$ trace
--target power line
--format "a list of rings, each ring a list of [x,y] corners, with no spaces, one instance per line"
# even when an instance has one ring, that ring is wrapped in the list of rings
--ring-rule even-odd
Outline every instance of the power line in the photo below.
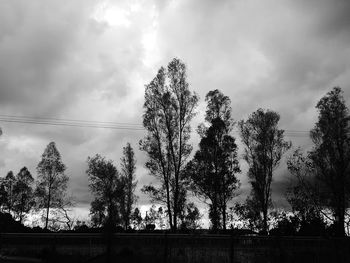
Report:
[[[38,117],[23,116],[7,115],[0,114],[0,118],[11,119],[20,119],[34,120],[53,121],[58,121],[74,123],[83,123],[102,124],[122,125],[140,126],[143,127],[141,124],[131,123],[123,123],[107,121],[96,121],[86,120],[70,119],[58,118]]]
[[[13,123],[34,124],[44,125],[59,126],[75,127],[88,128],[96,128],[115,129],[140,131],[145,129],[141,125],[121,123],[111,122],[98,122],[94,121],[76,120],[61,119],[47,118],[40,118],[17,116],[12,116],[8,115],[5,117],[4,115],[0,115],[0,121],[3,122]]]
[[[105,121],[96,121],[86,120],[72,119],[58,118],[40,117],[20,116],[10,115],[6,115],[0,114],[0,122],[14,123],[31,124],[43,125],[60,126],[74,127],[89,128],[98,128],[111,129],[122,130],[145,131],[145,129],[142,124],[132,123],[117,122]],[[287,137],[309,137],[309,131],[303,130],[285,130],[284,135]]]

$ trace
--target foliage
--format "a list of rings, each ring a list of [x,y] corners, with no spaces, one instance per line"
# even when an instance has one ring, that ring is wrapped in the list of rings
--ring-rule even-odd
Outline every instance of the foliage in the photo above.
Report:
[[[200,221],[202,217],[199,210],[195,205],[193,202],[186,204],[186,208],[184,213],[182,217],[181,224],[180,228],[183,230],[187,229],[189,230],[193,230],[198,229],[201,227],[201,223]]]
[[[125,228],[126,230],[130,224],[130,219],[132,211],[132,207],[135,202],[137,198],[134,193],[137,183],[135,180],[136,162],[133,149],[129,143],[127,143],[126,147],[123,148],[123,156],[121,159],[121,180],[123,180],[124,190],[124,203],[121,210]]]
[[[143,219],[140,212],[139,208],[136,207],[134,210],[134,211],[131,215],[131,221],[134,229],[135,229],[139,230],[143,228]]]
[[[221,228],[226,229],[226,222],[227,204],[235,195],[235,190],[240,186],[235,174],[240,172],[239,164],[237,156],[237,146],[234,138],[229,134],[234,124],[231,115],[230,99],[217,90],[209,92],[206,97],[207,104],[206,120],[210,125],[207,129],[203,123],[198,129],[201,136],[201,140],[199,145],[199,149],[195,154],[193,158],[187,165],[187,172],[189,176],[191,189],[196,195],[210,200],[210,210],[209,217],[211,221],[213,229]]]
[[[6,176],[4,182],[4,187],[6,192],[5,202],[5,206],[9,214],[10,213],[11,213],[13,209],[13,204],[14,200],[13,195],[13,188],[16,179],[12,171],[9,171]]]
[[[327,198],[323,200],[332,211],[336,222],[335,226],[337,235],[341,236],[345,235],[344,225],[345,217],[345,211],[349,204],[349,193],[350,178],[349,174],[350,152],[350,128],[349,124],[350,116],[344,100],[342,90],[336,86],[329,92],[317,103],[316,107],[319,113],[318,120],[310,133],[311,138],[314,144],[313,150],[309,152],[308,158],[312,161],[316,174],[318,180],[327,193]]]
[[[289,215],[283,211],[283,212],[274,211],[276,212],[272,215],[274,218],[275,224],[274,228],[271,229],[269,233],[270,235],[285,236],[294,236],[298,234],[297,231],[298,231],[300,222],[298,217],[294,215]]]
[[[259,230],[262,229],[262,219],[260,215],[260,207],[258,206],[258,202],[254,201],[254,196],[249,196],[244,203],[236,203],[233,208],[231,212],[231,213],[235,213],[238,217],[238,221],[242,222],[244,228],[247,228],[253,231]]]
[[[45,229],[49,228],[48,227],[49,217],[50,208],[58,208],[61,203],[66,191],[69,178],[64,173],[66,168],[61,159],[61,156],[54,142],[50,142],[42,155],[42,158],[37,167],[38,179],[36,188],[35,193],[36,198],[38,207],[46,209],[46,215],[44,216],[45,224]]]
[[[25,216],[25,215],[29,213],[35,205],[33,186],[34,180],[31,174],[27,168],[24,166],[16,176],[15,181],[13,188],[13,209],[15,216],[21,224]]]
[[[1,210],[0,212],[4,212],[6,210],[6,206],[7,202],[8,194],[5,187],[5,181],[2,177],[0,183],[0,210]]]
[[[88,168],[86,172],[89,178],[89,186],[95,198],[92,202],[91,205],[90,213],[92,217],[93,226],[104,226],[113,231],[115,230],[117,224],[121,222],[121,208],[123,205],[124,185],[115,166],[111,160],[107,160],[98,154],[93,157],[88,157]]]
[[[239,127],[242,141],[245,147],[244,159],[245,159],[249,166],[248,175],[252,188],[251,194],[254,200],[258,203],[259,211],[262,215],[262,231],[266,234],[268,230],[268,209],[271,203],[271,184],[274,171],[279,164],[283,154],[290,148],[291,143],[284,140],[284,130],[278,128],[278,124],[280,117],[275,111],[259,109],[252,113],[246,121],[243,120],[239,122]]]
[[[146,214],[144,220],[146,226],[151,224],[156,225],[157,222],[156,222],[159,216],[158,212],[155,205],[152,205],[148,211],[146,211]]]
[[[300,148],[297,148],[293,153],[287,160],[288,169],[292,175],[293,179],[290,184],[288,188],[286,193],[287,199],[290,204],[292,208],[293,213],[298,217],[302,224],[313,221],[317,219],[322,220],[322,217],[324,217],[322,201],[322,192],[319,184],[315,175],[315,170],[314,170],[312,161],[306,156],[304,156]]]
[[[143,191],[151,197],[153,202],[157,202],[166,206],[171,229],[175,231],[177,229],[178,217],[181,212],[182,201],[181,195],[184,188],[183,172],[186,161],[191,152],[192,147],[189,143],[190,133],[190,123],[195,114],[194,111],[198,101],[198,97],[189,90],[189,85],[186,79],[186,69],[185,64],[178,59],[173,59],[168,65],[167,70],[162,67],[159,70],[156,77],[146,86],[143,120],[143,124],[147,131],[147,134],[144,139],[140,141],[140,149],[148,154],[148,160],[145,165],[149,172],[158,179],[159,185],[144,186]]]

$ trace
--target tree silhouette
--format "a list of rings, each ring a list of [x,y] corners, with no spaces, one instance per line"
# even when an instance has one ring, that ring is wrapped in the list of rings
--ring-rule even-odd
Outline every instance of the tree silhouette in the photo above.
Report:
[[[64,173],[66,167],[61,160],[61,156],[54,142],[50,142],[42,155],[42,158],[37,167],[38,179],[36,188],[35,195],[38,201],[37,202],[38,207],[46,209],[45,222],[45,229],[49,228],[48,227],[49,217],[50,208],[58,208],[64,196],[66,191],[69,178]]]
[[[122,207],[122,215],[124,223],[125,229],[129,228],[130,223],[130,219],[132,211],[132,207],[135,202],[137,197],[134,193],[136,187],[137,181],[136,183],[135,178],[136,162],[133,149],[129,142],[123,149],[123,156],[121,159],[121,169],[122,173],[121,174],[124,186],[124,204]]]
[[[288,169],[293,177],[286,194],[287,199],[291,206],[294,214],[300,220],[300,234],[306,234],[310,235],[317,234],[321,234],[320,230],[324,230],[324,226],[323,217],[329,217],[326,212],[323,211],[324,206],[322,202],[323,196],[323,191],[316,177],[315,170],[312,161],[306,156],[302,152],[300,148],[299,148],[294,151],[292,155],[288,157],[287,162]],[[309,229],[313,229],[311,234]]]
[[[268,230],[268,209],[271,203],[271,184],[274,171],[279,164],[283,154],[290,148],[291,143],[284,140],[283,135],[284,131],[278,128],[278,124],[280,117],[275,111],[259,109],[252,113],[246,121],[243,120],[239,122],[239,127],[242,141],[245,147],[244,159],[245,159],[249,166],[248,175],[252,188],[252,200],[258,203],[259,210],[262,214],[262,230],[265,235]]]
[[[6,193],[6,207],[8,211],[8,213],[11,213],[13,209],[14,198],[13,193],[13,187],[15,183],[16,179],[12,171],[9,171],[6,176],[4,181],[4,186]]]
[[[329,92],[317,103],[316,107],[319,113],[318,120],[310,133],[311,138],[314,144],[313,150],[309,152],[309,157],[314,166],[317,178],[323,185],[326,189],[327,195],[326,205],[332,210],[335,220],[335,227],[337,236],[345,236],[344,224],[345,216],[345,211],[348,206],[349,196],[349,188],[350,178],[349,174],[350,152],[350,129],[349,124],[350,116],[344,100],[342,91],[339,87],[335,87]]]
[[[18,218],[19,222],[22,223],[23,219],[28,212],[33,208],[35,204],[33,186],[34,180],[31,174],[27,168],[24,166],[16,176],[16,179],[13,188],[13,198],[14,196],[13,210],[16,218]]]
[[[93,157],[88,157],[88,168],[86,172],[89,178],[89,186],[95,198],[92,202],[90,211],[95,225],[105,225],[109,231],[114,231],[116,227],[116,224],[120,222],[120,214],[123,203],[122,203],[124,192],[124,185],[115,166],[111,160],[107,160],[103,157],[97,154]]]
[[[1,212],[4,212],[6,208],[7,202],[8,194],[6,190],[5,182],[4,178],[0,178],[0,208]]]
[[[134,210],[134,211],[131,215],[131,219],[134,229],[140,230],[141,229],[142,229],[143,218],[142,218],[139,208],[136,207]]]
[[[185,229],[184,230],[188,229],[193,230],[197,229],[201,227],[200,218],[201,220],[202,216],[199,210],[192,201],[191,203],[186,204],[185,210],[183,213],[181,225],[181,229]]]
[[[178,222],[178,218],[183,200],[182,196],[184,187],[184,181],[182,177],[186,161],[192,150],[192,146],[188,143],[190,136],[190,123],[195,114],[194,111],[198,101],[197,95],[192,93],[189,89],[186,77],[186,69],[185,64],[178,59],[173,59],[168,65],[167,70],[162,67],[159,70],[156,77],[146,86],[143,120],[143,124],[147,131],[147,134],[144,139],[140,141],[140,149],[148,154],[148,160],[145,165],[152,175],[156,177],[159,181],[160,185],[149,185],[144,187],[143,191],[150,195],[153,201],[166,205],[169,219],[169,224],[172,230],[176,231]]]
[[[206,97],[207,104],[206,121],[211,125],[207,129],[205,125],[201,125],[198,130],[202,138],[199,145],[199,150],[195,153],[194,158],[187,164],[187,172],[189,176],[191,189],[198,195],[210,200],[210,210],[209,217],[212,224],[212,228],[216,230],[221,227],[226,230],[226,223],[227,203],[234,197],[235,191],[238,186],[238,181],[235,175],[240,172],[237,154],[237,146],[233,137],[229,134],[232,129],[234,123],[231,117],[230,99],[217,90],[209,92]]]

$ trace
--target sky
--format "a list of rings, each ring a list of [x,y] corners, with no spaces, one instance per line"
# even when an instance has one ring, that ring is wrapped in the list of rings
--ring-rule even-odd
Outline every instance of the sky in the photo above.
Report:
[[[138,149],[138,142],[146,133],[139,129],[116,129],[29,124],[3,121],[10,116],[18,116],[120,123],[128,123],[135,127],[141,127],[145,85],[151,81],[161,66],[166,66],[175,56],[185,62],[190,89],[198,94],[200,98],[196,116],[192,124],[193,129],[204,120],[205,96],[208,91],[218,89],[230,97],[234,120],[246,119],[257,108],[272,109],[281,115],[279,126],[287,131],[303,131],[298,134],[286,132],[286,139],[291,140],[294,147],[300,146],[306,150],[313,146],[307,135],[317,119],[316,102],[335,86],[341,86],[348,106],[350,99],[350,1],[344,0],[264,0],[111,0],[107,1],[87,0],[5,0],[0,2],[0,124],[3,133],[0,139],[0,176],[5,176],[10,169],[16,174],[25,165],[36,178],[36,167],[46,146],[52,141],[56,142],[57,147],[67,168],[66,173],[70,178],[69,191],[75,196],[76,204],[75,212],[78,217],[87,218],[92,197],[88,189],[87,158],[99,153],[119,165],[123,147],[130,142],[135,151],[137,160],[138,204],[143,210],[150,206],[149,198],[140,192],[141,186],[155,181],[144,167],[147,156]],[[290,178],[284,161],[275,173],[272,188],[273,203],[277,206],[286,206],[284,193]],[[245,165],[241,154],[240,161],[243,172],[238,176],[241,182],[240,199],[249,194],[249,184],[245,172]],[[196,149],[200,139],[194,132],[190,140]]]

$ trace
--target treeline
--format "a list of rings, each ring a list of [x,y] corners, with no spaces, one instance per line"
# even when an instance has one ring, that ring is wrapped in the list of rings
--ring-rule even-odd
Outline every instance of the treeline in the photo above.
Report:
[[[41,159],[37,166],[37,180],[34,179],[29,170],[24,166],[16,175],[10,170],[5,177],[0,179],[0,211],[11,215],[21,223],[32,213],[37,212],[44,223],[44,228],[47,229],[50,224],[51,229],[57,229],[63,224],[71,228],[72,220],[69,214],[69,209],[74,203],[73,198],[67,194],[68,176],[64,173],[66,169],[65,165],[62,163],[61,156],[54,142],[50,142],[45,149]]]
[[[163,204],[166,209],[170,228],[174,231],[178,230],[180,216],[187,204],[190,193],[202,198],[208,205],[211,229],[227,229],[227,216],[230,211],[237,217],[237,221],[245,222],[247,227],[267,235],[271,226],[272,209],[271,190],[271,183],[284,154],[291,148],[291,143],[284,138],[284,130],[279,128],[280,114],[271,110],[258,109],[247,118],[237,123],[233,120],[230,99],[218,90],[209,91],[205,99],[207,103],[205,122],[198,127],[197,131],[201,139],[197,150],[191,159],[192,146],[189,142],[191,131],[191,122],[196,113],[196,108],[199,99],[196,93],[190,91],[187,81],[185,64],[178,59],[173,59],[166,68],[161,67],[156,76],[146,87],[143,120],[143,124],[148,133],[140,143],[140,149],[149,156],[145,166],[158,181],[157,185],[144,186],[142,190],[151,197],[152,202]],[[300,148],[287,158],[288,169],[295,179],[285,195],[292,208],[292,216],[285,213],[275,216],[276,232],[284,230],[290,233],[306,233],[305,229],[316,228],[319,234],[325,233],[327,225],[331,225],[332,233],[339,236],[345,236],[345,222],[349,201],[349,176],[350,150],[349,113],[340,88],[336,87],[326,94],[316,105],[319,115],[314,127],[309,133],[314,146],[310,151],[304,153]],[[236,139],[232,135],[232,128],[237,125],[244,152],[244,159],[248,166],[247,176],[251,185],[251,192],[245,202],[228,207],[235,196],[240,185],[237,179],[240,169]]]
[[[335,87],[317,102],[318,119],[310,133],[313,146],[308,152],[300,148],[291,151],[291,142],[285,139],[284,130],[279,127],[280,115],[272,110],[259,108],[245,119],[237,122],[233,119],[230,98],[217,89],[208,92],[205,98],[207,104],[204,121],[195,129],[201,139],[195,153],[189,139],[193,130],[191,123],[197,113],[198,95],[190,90],[187,80],[185,64],[178,59],[173,59],[166,68],[161,67],[155,77],[145,88],[145,101],[143,107],[143,125],[147,133],[139,143],[139,148],[148,156],[145,166],[150,174],[156,179],[154,184],[144,185],[142,189],[158,207],[154,206],[142,217],[140,211],[136,206],[136,163],[134,151],[129,143],[124,147],[119,169],[109,160],[98,154],[87,159],[90,191],[94,197],[90,207],[91,227],[103,227],[114,232],[118,225],[124,229],[151,229],[156,226],[173,231],[199,228],[201,216],[191,197],[196,196],[208,206],[210,227],[214,231],[222,231],[239,226],[264,234],[306,235],[319,234],[331,234],[343,237],[350,223],[348,213],[350,182],[350,136],[349,125],[350,117],[341,88]],[[37,168],[38,178],[36,183],[25,167],[15,176],[11,172],[1,182],[1,210],[11,212],[20,222],[33,208],[44,212],[43,217],[46,229],[50,221],[50,209],[57,213],[61,211],[68,228],[72,227],[68,209],[74,202],[66,193],[68,178],[64,173],[65,169],[54,143],[49,143]],[[282,160],[286,162],[292,180],[285,195],[291,207],[291,212],[273,208],[271,183]],[[244,160],[248,166],[247,175],[252,189],[246,200],[240,203],[232,203],[239,193],[240,183],[236,176],[241,173],[238,145],[242,147]],[[239,139],[233,136],[233,128],[239,129]]]

